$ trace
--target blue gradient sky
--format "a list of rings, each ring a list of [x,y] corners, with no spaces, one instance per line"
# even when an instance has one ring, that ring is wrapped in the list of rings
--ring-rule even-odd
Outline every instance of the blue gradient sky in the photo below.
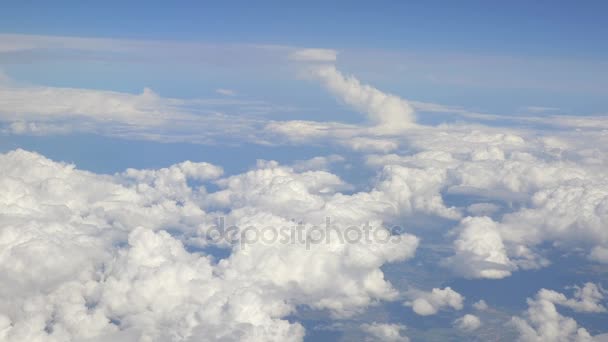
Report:
[[[227,1],[164,3],[108,1],[88,5],[78,1],[61,1],[41,12],[36,1],[6,1],[0,17],[0,30],[6,32],[40,34],[162,39],[197,40],[240,43],[244,42],[309,45],[342,48],[362,47],[369,48],[420,49],[431,51],[478,51],[487,54],[510,54],[553,57],[560,56],[599,58],[607,57],[608,48],[604,42],[607,30],[604,20],[608,5],[603,1],[568,2],[536,1],[511,1],[507,3],[480,1],[462,1],[456,2],[434,1],[419,2],[381,1],[372,6],[366,1],[315,1],[285,6],[284,2],[276,1],[247,2]]]
[[[178,5],[111,1],[91,5],[78,2],[60,2],[41,11],[36,2],[6,1],[0,14],[0,32],[60,36],[99,37],[226,44],[269,44],[338,49],[340,67],[379,87],[409,99],[460,106],[475,110],[513,115],[530,106],[552,107],[561,113],[573,115],[605,113],[608,105],[607,28],[603,21],[608,5],[602,1],[571,2],[517,1],[503,4],[480,1],[450,2],[377,2],[372,6],[364,2],[312,2],[279,6],[279,2],[265,1],[252,5],[246,2],[182,2]],[[136,92],[147,86],[168,97],[199,97],[211,94],[220,86],[238,90],[240,94],[258,99],[271,99],[281,105],[302,105],[314,102],[323,106],[317,109],[331,114],[341,109],[316,86],[295,78],[292,73],[278,72],[252,62],[232,61],[232,56],[219,57],[221,61],[203,63],[196,60],[173,60],[160,58],[145,63],[135,60],[84,60],[80,58],[52,59],[35,63],[22,58],[2,62],[2,70],[12,78],[41,84],[118,90]],[[307,118],[321,115],[310,111]]]

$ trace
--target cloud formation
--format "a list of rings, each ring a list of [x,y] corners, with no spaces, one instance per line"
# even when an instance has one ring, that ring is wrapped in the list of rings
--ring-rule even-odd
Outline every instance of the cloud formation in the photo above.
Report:
[[[476,316],[471,314],[467,314],[463,316],[454,321],[454,325],[459,329],[466,332],[471,332],[477,330],[481,325],[481,320]]]
[[[604,298],[600,288],[596,285],[592,283],[586,283],[583,288],[575,287],[576,290],[574,298],[568,298],[563,294],[552,290],[542,289],[537,293],[535,297],[527,300],[528,308],[522,317],[512,317],[512,323],[520,333],[519,338],[522,341],[593,341],[595,340],[585,328],[579,327],[576,321],[572,318],[561,315],[557,310],[557,305],[569,307],[576,311],[587,312],[592,312],[605,311],[606,309],[601,305],[598,302]]]
[[[114,175],[94,174],[20,149],[0,155],[0,335],[6,341],[119,340],[163,341],[202,340],[300,341],[306,333],[297,316],[300,307],[326,313],[333,319],[352,318],[380,302],[404,300],[417,315],[428,316],[447,309],[462,310],[464,297],[450,287],[421,291],[410,288],[401,293],[387,278],[382,268],[388,263],[409,261],[425,240],[419,226],[441,224],[440,263],[458,277],[500,279],[522,270],[542,268],[551,262],[547,249],[580,255],[592,263],[608,263],[608,173],[608,137],[604,118],[556,117],[551,126],[580,128],[563,132],[524,127],[491,127],[472,123],[425,126],[415,123],[414,109],[448,113],[453,108],[413,102],[383,92],[335,68],[336,51],[314,49],[284,50],[281,54],[310,67],[311,75],[344,103],[367,116],[367,124],[297,120],[287,121],[227,115],[215,109],[228,104],[250,108],[266,104],[233,100],[189,100],[164,98],[147,88],[140,94],[81,89],[15,85],[8,80],[0,81],[0,116],[5,134],[64,134],[75,131],[169,141],[216,143],[219,135],[237,136],[238,142],[269,144],[324,144],[351,151],[364,162],[354,166],[372,177],[362,180],[363,185],[352,185],[331,171],[333,165],[345,163],[346,157],[334,154],[296,161],[290,167],[273,161],[261,161],[249,171],[224,176],[221,166],[187,161],[156,170],[129,169]],[[605,313],[603,287],[590,283],[574,288],[572,297],[544,288],[528,301],[528,311],[512,320],[523,340],[590,340],[589,332],[556,310],[560,306],[581,313]],[[327,223],[343,236],[347,228],[368,223],[390,238],[388,243],[362,239],[311,244],[312,228]],[[260,240],[243,244],[247,227],[287,227],[301,222],[306,240],[287,243]],[[370,339],[407,340],[400,324],[372,323],[358,326]],[[220,217],[237,230],[236,240],[213,241],[207,236]],[[455,327],[470,334],[482,325],[478,316],[466,314],[452,322]],[[25,45],[3,45],[5,53],[44,47],[36,38]],[[457,110],[458,115],[488,122],[505,118]],[[537,125],[547,118],[526,117],[520,121]],[[473,304],[476,311],[488,310],[484,301]],[[87,41],[53,41],[84,46]]]
[[[433,288],[431,292],[417,292],[413,295],[414,299],[410,302],[406,302],[406,305],[411,306],[413,311],[417,314],[423,316],[435,315],[440,309],[449,308],[456,310],[461,310],[463,306],[464,297],[449,287],[443,289],[437,288]]]
[[[375,126],[375,130],[380,133],[396,134],[404,130],[413,126],[415,122],[414,110],[408,102],[395,95],[384,93],[377,89],[369,85],[361,84],[360,81],[353,76],[345,76],[333,66],[329,65],[323,65],[311,68],[311,72],[312,76],[320,80],[326,88],[334,94],[342,101],[356,110],[368,116],[368,118]]]
[[[299,49],[295,51],[290,54],[289,58],[295,61],[304,62],[335,62],[337,58],[337,51],[329,49],[317,49],[310,48],[306,49]]]
[[[377,301],[398,299],[398,293],[384,277],[380,267],[386,263],[412,258],[418,243],[417,237],[403,232],[394,242],[380,243],[364,240],[318,244],[311,250],[302,243],[256,243],[240,249],[238,245],[217,244],[217,248],[229,249],[229,256],[220,260],[204,251],[215,242],[206,238],[206,232],[220,214],[239,227],[291,225],[293,217],[304,217],[310,222],[330,216],[335,219],[336,229],[343,229],[352,222],[370,221],[380,224],[385,211],[393,206],[376,202],[370,193],[343,194],[338,191],[344,184],[338,177],[325,171],[298,172],[273,162],[260,163],[256,169],[243,174],[222,178],[223,169],[207,163],[185,162],[156,170],[129,169],[116,175],[101,175],[79,170],[72,165],[55,162],[34,153],[18,150],[0,155],[0,197],[2,222],[0,231],[1,265],[0,307],[3,339],[8,341],[115,340],[175,341],[192,339],[205,340],[300,341],[305,333],[301,324],[285,319],[300,305],[327,310],[335,317],[347,317],[360,312]],[[215,181],[221,190],[209,193],[204,186]]]
[[[364,341],[391,342],[408,342],[411,340],[406,336],[401,333],[406,330],[406,326],[398,324],[380,323],[374,322],[370,324],[365,323],[360,326],[361,330],[362,330],[369,335]]]

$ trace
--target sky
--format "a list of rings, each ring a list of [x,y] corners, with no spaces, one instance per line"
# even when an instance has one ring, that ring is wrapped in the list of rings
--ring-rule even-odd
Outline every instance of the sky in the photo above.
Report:
[[[72,2],[5,1],[0,20],[0,341],[546,341],[608,341],[608,99],[608,26],[603,18],[608,6],[603,1],[421,2],[407,1],[259,2]]]

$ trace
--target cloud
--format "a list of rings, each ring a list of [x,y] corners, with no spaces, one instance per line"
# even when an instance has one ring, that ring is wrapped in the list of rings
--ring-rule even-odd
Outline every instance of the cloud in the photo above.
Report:
[[[0,44],[7,59],[15,53],[42,54],[57,50],[67,52],[88,51],[73,58],[100,58],[138,60],[153,58],[171,58],[182,60],[197,56],[195,62],[242,64],[243,55],[257,66],[264,65],[275,68],[278,63],[285,63],[286,56],[299,56],[311,76],[319,81],[343,102],[367,117],[368,124],[356,125],[333,122],[291,121],[274,121],[267,119],[264,115],[294,110],[290,108],[259,101],[248,101],[232,99],[217,100],[165,98],[146,88],[139,94],[83,89],[37,86],[19,86],[11,82],[1,82],[0,119],[4,124],[0,131],[6,134],[24,134],[43,135],[81,132],[133,139],[211,144],[230,142],[268,144],[329,142],[361,152],[392,152],[404,147],[404,142],[423,131],[415,121],[415,111],[455,114],[473,121],[507,122],[525,126],[532,124],[541,127],[578,128],[598,131],[606,127],[608,121],[601,117],[561,116],[530,117],[482,114],[455,107],[405,100],[395,95],[385,93],[369,85],[363,84],[353,76],[346,76],[332,65],[336,55],[335,51],[322,49],[304,49],[288,46],[258,45],[221,45],[180,42],[144,41],[113,39],[0,34]],[[329,62],[319,64],[307,63],[305,58]]]
[[[476,310],[480,311],[484,311],[488,310],[489,306],[487,304],[484,300],[479,300],[473,304],[473,308]]]
[[[519,332],[519,340],[524,341],[594,341],[594,339],[585,328],[579,327],[577,323],[574,319],[561,315],[557,310],[556,305],[570,307],[576,311],[589,312],[602,312],[606,309],[598,305],[597,301],[604,298],[599,291],[599,287],[592,283],[588,283],[582,288],[576,287],[575,296],[571,299],[560,293],[552,290],[542,289],[537,293],[535,297],[527,300],[528,308],[522,317],[512,317],[512,323]]]
[[[473,216],[461,220],[460,225],[452,230],[454,254],[443,263],[464,277],[501,278],[508,276],[517,269],[532,269],[546,266],[551,262],[535,248],[546,242],[553,242],[556,249],[591,252],[586,257],[601,262],[606,239],[605,230],[599,229],[605,220],[606,186],[597,167],[607,162],[603,148],[583,153],[575,139],[564,138],[568,143],[556,144],[546,137],[532,137],[521,131],[500,130],[500,134],[487,127],[477,129],[445,126],[437,132],[430,129],[419,129],[408,131],[410,139],[406,146],[417,149],[416,153],[368,155],[366,163],[371,167],[381,168],[387,165],[397,165],[429,175],[441,175],[432,188],[437,194],[436,203],[444,203],[446,198],[462,198],[462,204],[451,209],[454,214],[444,216],[457,220],[464,211]],[[429,184],[431,177],[418,184]]]
[[[465,277],[498,278],[508,277],[514,270],[544,267],[550,263],[535,247],[545,242],[554,242],[555,248],[571,251],[590,251],[589,258],[599,262],[604,260],[601,252],[606,240],[605,231],[598,226],[604,221],[605,185],[596,167],[607,162],[602,148],[580,154],[584,144],[575,143],[578,138],[560,136],[557,142],[551,135],[538,138],[527,135],[525,131],[495,130],[488,127],[457,127],[443,126],[438,132],[433,129],[408,130],[409,143],[401,144],[418,149],[417,153],[367,155],[367,164],[371,167],[381,168],[387,165],[397,165],[418,170],[427,174],[446,174],[435,185],[439,202],[453,196],[464,199],[462,206],[453,208],[455,213],[466,211],[473,216],[461,220],[460,225],[452,230],[454,255],[443,262],[453,271]]]
[[[217,90],[216,88],[216,93],[221,94],[219,95],[230,96],[235,96],[237,95],[236,91],[229,89],[222,88],[218,88]]]
[[[412,295],[413,301],[404,303],[408,306],[411,306],[413,311],[417,314],[423,316],[434,315],[440,310],[446,308],[451,308],[457,310],[461,310],[463,306],[464,297],[449,287],[443,289],[437,288],[433,288],[431,292],[425,292],[415,291]]]
[[[221,216],[238,227],[282,227],[292,225],[294,217],[306,219],[305,231],[309,234],[312,223],[318,224],[331,216],[333,227],[339,231],[354,223],[369,222],[380,229],[384,217],[393,205],[376,201],[377,192],[341,193],[344,182],[327,171],[298,172],[275,162],[261,162],[255,170],[222,178],[224,170],[212,164],[184,162],[156,170],[129,169],[114,175],[102,175],[79,170],[73,165],[55,162],[35,153],[18,150],[0,154],[0,244],[4,252],[0,256],[0,326],[4,341],[15,341],[139,339],[157,341],[189,339],[207,340],[301,341],[305,332],[301,324],[286,319],[300,306],[329,311],[333,317],[349,317],[382,300],[398,300],[399,294],[385,278],[381,268],[386,263],[407,260],[414,255],[419,240],[411,234],[401,233],[384,242],[362,239],[347,243],[335,240],[310,246],[304,241],[280,242],[258,242],[239,247],[238,242],[208,240],[207,234]],[[209,246],[228,249],[229,255],[219,261],[204,251]],[[205,187],[212,181],[220,189],[210,193]]]
[[[335,61],[331,51],[299,50],[299,62],[306,62],[315,78],[346,104],[367,116],[368,124],[297,120],[285,121],[246,116],[270,105],[254,101],[186,99],[166,98],[147,88],[138,94],[84,89],[17,85],[9,81],[0,83],[0,116],[5,134],[61,134],[83,132],[143,139],[213,143],[234,135],[239,143],[327,145],[352,152],[366,162],[359,171],[375,175],[355,187],[330,170],[346,158],[332,154],[295,162],[290,166],[264,160],[247,172],[225,176],[221,167],[206,163],[184,162],[154,170],[129,169],[114,175],[98,175],[21,150],[0,155],[0,301],[0,337],[9,341],[136,339],[162,340],[197,339],[302,340],[305,330],[296,319],[299,308],[319,310],[334,318],[351,317],[380,302],[404,298],[382,271],[385,264],[410,260],[423,240],[401,229],[386,243],[369,242],[310,244],[310,239],[288,245],[277,241],[243,244],[243,234],[234,241],[211,242],[206,235],[220,216],[240,233],[250,226],[288,227],[301,220],[306,237],[329,218],[339,234],[347,227],[368,222],[388,236],[385,224],[408,226],[421,216],[447,229],[444,265],[461,277],[501,279],[521,269],[533,269],[549,265],[543,248],[582,254],[592,262],[608,261],[608,187],[605,180],[608,155],[605,118],[553,116],[517,118],[530,127],[492,127],[469,123],[423,126],[415,122],[414,111],[449,112],[483,122],[506,120],[504,116],[492,116],[433,104],[415,103],[381,91],[339,71],[335,66],[322,63]],[[572,298],[545,288],[529,301],[528,311],[514,321],[524,339],[545,338],[587,338],[588,332],[557,312],[558,305],[579,312],[605,312],[604,289],[590,283],[574,288]],[[450,288],[406,292],[412,310],[418,315],[433,315],[444,309],[462,310],[464,297]],[[94,50],[96,41],[33,40],[2,46],[6,54],[62,45]],[[403,326],[375,322],[360,327],[372,337],[402,338]],[[472,331],[480,321],[468,313],[454,322],[457,327]],[[131,45],[109,41],[108,49],[129,49]],[[222,258],[207,253],[207,249],[220,248],[228,254]],[[238,116],[222,114],[229,105],[242,110]],[[550,130],[534,127],[539,124],[580,129]],[[482,300],[473,306],[477,311],[488,310]],[[279,49],[283,58],[295,50]]]
[[[335,62],[337,58],[337,51],[329,49],[310,49],[299,49],[291,53],[289,57],[292,60],[302,62]]]
[[[306,76],[319,81],[333,94],[340,100],[355,110],[367,116],[368,123],[361,125],[357,125],[334,122],[316,122],[300,120],[286,121],[277,121],[270,123],[266,126],[267,130],[284,136],[290,141],[301,143],[328,140],[356,151],[366,152],[370,151],[389,152],[399,148],[399,142],[392,138],[410,129],[416,128],[414,110],[409,102],[395,95],[385,93],[369,85],[363,84],[353,76],[344,76],[334,65],[326,64],[309,66],[305,68]]]
[[[471,314],[467,314],[463,316],[454,321],[454,325],[459,329],[466,332],[471,332],[477,330],[481,325],[481,320],[476,316]]]
[[[345,76],[333,66],[329,65],[323,65],[310,68],[311,76],[321,81],[326,88],[346,104],[353,107],[356,110],[367,115],[369,120],[375,125],[375,129],[380,133],[395,134],[413,126],[415,122],[414,111],[410,104],[406,101],[394,95],[384,93],[377,89],[371,86],[362,84],[353,76]]]
[[[95,50],[100,51],[118,51],[128,49],[128,44],[119,44],[120,40],[101,38],[64,37],[60,36],[29,35],[15,34],[0,34],[0,53],[14,52],[19,51],[25,51],[62,48],[67,49]],[[128,42],[127,39],[122,42]]]
[[[606,308],[600,303],[604,298],[605,292],[601,287],[593,283],[586,283],[583,287],[573,286],[574,291],[573,298],[569,299],[562,294],[551,290],[541,289],[538,294],[538,298],[548,300],[556,304],[570,308],[577,312],[590,312],[597,313],[606,312]]]
[[[12,134],[46,135],[76,133],[81,132],[143,140],[154,140],[164,142],[186,141],[192,143],[210,143],[225,142],[233,137],[239,141],[250,141],[258,143],[265,143],[263,128],[267,121],[259,119],[260,111],[267,114],[280,109],[259,101],[186,99],[169,98],[161,96],[147,87],[139,94],[87,89],[34,86],[6,85],[0,84],[0,124],[4,122],[4,127],[0,126],[0,132]],[[228,109],[251,114],[249,118],[222,113]]]
[[[115,122],[127,124],[139,124],[148,126],[158,126],[171,119],[187,119],[186,115],[180,115],[170,110],[168,104],[164,102],[150,88],[145,88],[142,93],[137,95],[106,91],[89,90],[69,88],[35,87],[12,87],[2,89],[2,94],[0,102],[4,116],[12,115],[23,119],[34,118],[43,118],[80,117],[92,118],[98,121]]]
[[[499,279],[509,276],[515,267],[509,259],[501,236],[498,231],[496,223],[487,217],[466,217],[461,223],[459,237],[454,243],[455,255],[445,260],[445,264],[452,268],[457,272],[467,277],[478,278],[477,277]]]
[[[561,110],[560,109],[555,107],[535,106],[527,106],[529,107],[525,107],[524,109],[529,112],[534,113],[553,112]]]
[[[408,337],[402,335],[402,331],[406,331],[406,326],[398,324],[380,323],[374,322],[370,324],[365,323],[360,326],[361,330],[368,334],[368,338],[365,339],[365,341],[392,342],[406,342],[410,341]]]
[[[608,264],[608,248],[600,246],[595,246],[597,247],[594,247],[589,255],[590,259],[601,263]]]
[[[98,61],[102,59],[109,62],[163,62],[169,60],[177,61],[182,64],[203,65],[220,65],[236,67],[253,66],[259,68],[274,67],[278,64],[285,64],[285,56],[300,49],[298,47],[283,45],[257,44],[240,44],[204,43],[188,41],[177,41],[146,39],[130,39],[87,37],[33,35],[20,34],[0,34],[0,60],[8,64],[20,63],[24,60],[35,60],[39,62],[44,62],[60,60],[77,61]]]

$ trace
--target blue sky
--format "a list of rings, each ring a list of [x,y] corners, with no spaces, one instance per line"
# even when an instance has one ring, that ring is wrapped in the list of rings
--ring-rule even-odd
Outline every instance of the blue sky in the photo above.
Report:
[[[574,115],[603,113],[608,89],[605,60],[608,52],[603,40],[607,33],[602,17],[606,10],[606,2],[562,3],[521,1],[502,5],[483,2],[446,3],[442,2],[382,2],[373,8],[364,2],[322,2],[285,6],[272,2],[261,2],[251,6],[229,2],[189,3],[173,6],[132,2],[126,4],[119,2],[84,6],[78,2],[62,4],[38,11],[35,2],[14,2],[7,5],[0,15],[0,32],[67,36],[118,38],[233,44],[268,44],[330,48],[340,51],[340,63],[346,71],[358,74],[365,80],[411,99],[460,106],[511,115],[528,106],[558,107],[564,113]],[[118,89],[134,92],[147,86],[169,96],[194,97],[211,92],[218,83],[242,89],[243,93],[260,98],[284,99],[284,103],[303,104],[310,100],[332,102],[305,84],[282,74],[276,75],[257,65],[244,65],[240,59],[202,63],[195,58],[182,56],[180,61],[162,58],[142,65],[131,61],[101,61],[81,63],[73,60],[34,65],[22,60],[4,64],[3,70],[16,78],[47,84]],[[285,82],[279,88],[271,77]],[[400,77],[385,77],[399,71]],[[235,63],[241,67],[235,72]]]
[[[372,48],[409,49],[442,52],[460,51],[529,56],[556,56],[598,58],[605,57],[608,52],[602,42],[607,32],[602,20],[607,5],[602,1],[587,1],[583,4],[572,2],[555,3],[550,1],[515,1],[504,4],[482,1],[444,2],[440,1],[418,2],[383,1],[374,6],[362,1],[310,2],[280,6],[278,1],[262,1],[252,5],[237,1],[215,2],[182,2],[172,5],[159,3],[110,1],[94,5],[84,5],[80,2],[63,2],[40,11],[36,2],[16,2],[7,2],[1,17],[0,29],[5,32],[38,34],[182,40],[201,40],[214,42],[291,44],[342,49],[358,47]]]
[[[531,341],[605,341],[608,337],[608,58],[606,1],[450,1],[208,2],[71,2],[5,1],[0,12],[0,341],[188,341],[192,340],[311,341],[485,341],[493,339]],[[329,217],[342,233],[372,223],[376,232],[392,234],[391,243],[360,241],[316,245],[246,242],[248,227],[276,230],[301,221],[309,238]],[[238,240],[213,241],[208,234],[221,217],[238,228]]]

